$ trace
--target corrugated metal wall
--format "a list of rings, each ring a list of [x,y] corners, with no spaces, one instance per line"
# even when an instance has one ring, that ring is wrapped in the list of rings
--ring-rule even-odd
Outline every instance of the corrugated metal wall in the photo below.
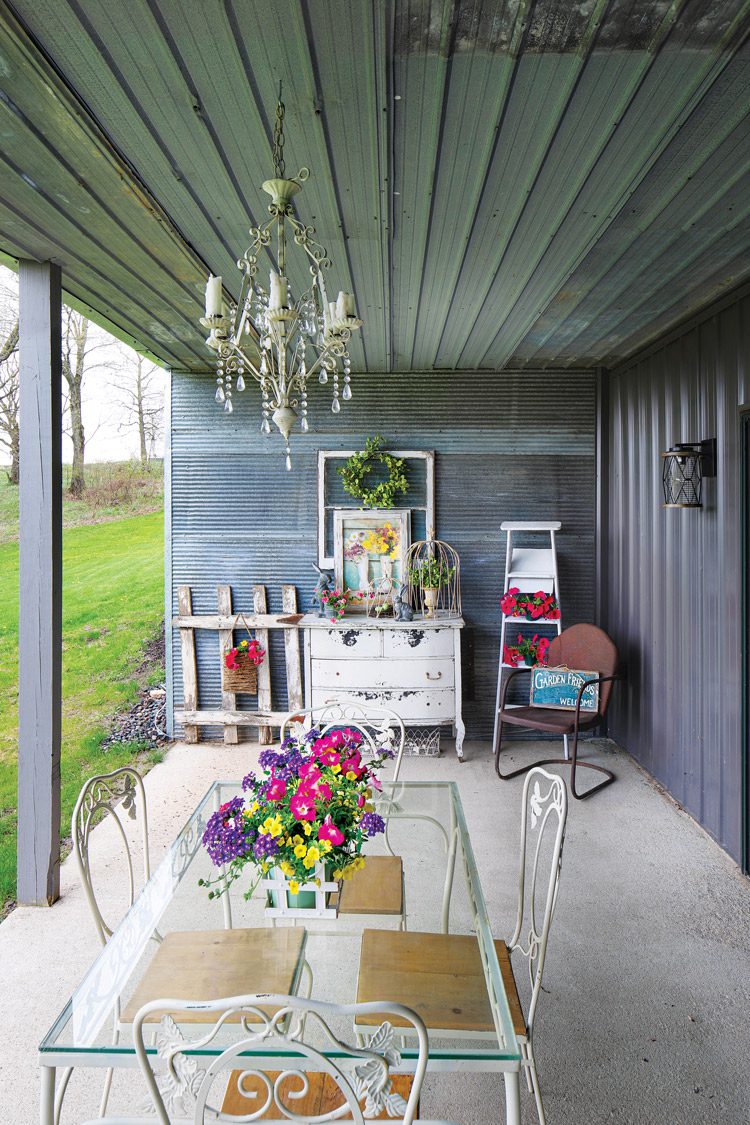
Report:
[[[360,448],[368,435],[380,431],[392,447],[436,450],[437,534],[453,543],[461,555],[464,613],[468,626],[464,636],[465,714],[469,736],[487,736],[491,732],[499,641],[499,595],[503,580],[505,539],[498,528],[504,519],[561,519],[560,551],[561,587],[566,622],[593,618],[595,601],[596,417],[596,375],[589,373],[444,373],[356,376],[354,398],[335,419],[315,390],[311,396],[314,433],[293,438],[293,472],[285,472],[281,441],[259,434],[258,396],[254,389],[235,397],[236,412],[228,418],[213,403],[213,380],[208,376],[173,373],[171,405],[171,551],[172,593],[180,583],[191,585],[195,612],[215,612],[217,583],[232,584],[236,606],[249,608],[253,583],[267,585],[271,612],[280,610],[280,584],[296,583],[301,607],[308,608],[315,581],[317,500],[317,449]],[[220,699],[218,644],[215,634],[201,634],[198,644],[200,704],[217,707]],[[179,644],[173,644],[175,699],[182,701]],[[272,652],[277,682],[283,682],[281,649]]]
[[[627,665],[628,683],[614,693],[609,733],[641,762],[739,862],[742,835],[740,459],[738,406],[748,401],[748,357],[750,353],[750,297],[745,293],[609,377],[609,436],[608,623]],[[662,505],[660,453],[674,443],[716,436],[719,460],[716,479],[705,480],[703,510],[666,510]]]

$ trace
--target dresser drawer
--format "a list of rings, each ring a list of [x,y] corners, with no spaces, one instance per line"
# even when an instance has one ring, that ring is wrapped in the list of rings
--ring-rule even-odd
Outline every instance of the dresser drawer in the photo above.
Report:
[[[429,657],[454,657],[454,630],[450,628],[422,628],[415,626],[414,628],[383,631],[383,654],[387,657],[399,658],[416,657],[420,658]]]
[[[453,689],[447,689],[355,690],[329,690],[321,689],[316,686],[312,693],[312,706],[316,708],[332,702],[355,703],[365,708],[370,707],[376,709],[380,706],[394,711],[407,724],[411,721],[429,724],[454,720],[456,709],[455,693]]]
[[[383,638],[382,631],[357,627],[350,628],[344,623],[329,629],[317,628],[310,628],[310,650],[312,658],[361,659],[379,658],[382,654]]]
[[[454,664],[452,659],[385,659],[366,661],[348,661],[317,659],[312,659],[312,680],[315,688],[385,688],[394,689],[427,688],[452,688],[454,684]]]

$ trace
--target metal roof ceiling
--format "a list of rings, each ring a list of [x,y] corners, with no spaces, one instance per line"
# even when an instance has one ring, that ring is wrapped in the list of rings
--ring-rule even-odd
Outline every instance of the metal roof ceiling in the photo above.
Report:
[[[737,0],[106,0],[17,0],[0,11],[0,248],[13,256],[52,257],[63,265],[67,290],[173,366],[202,370],[208,357],[198,323],[207,266],[237,292],[236,258],[248,243],[247,228],[263,216],[276,88],[281,77],[287,109],[287,170],[307,165],[313,172],[297,203],[300,219],[313,224],[333,259],[333,287],[353,288],[366,329],[352,350],[355,367],[396,371],[612,364],[750,275],[750,3]]]

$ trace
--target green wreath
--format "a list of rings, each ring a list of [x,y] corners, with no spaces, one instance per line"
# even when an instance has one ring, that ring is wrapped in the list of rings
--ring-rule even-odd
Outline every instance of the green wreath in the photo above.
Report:
[[[353,454],[337,471],[342,480],[345,491],[353,497],[360,500],[365,508],[388,508],[393,507],[397,497],[408,492],[408,483],[405,473],[403,459],[394,456],[381,449],[385,441],[380,434],[366,440],[364,450]],[[388,479],[370,488],[366,487],[367,478],[376,462],[381,464],[388,470]]]

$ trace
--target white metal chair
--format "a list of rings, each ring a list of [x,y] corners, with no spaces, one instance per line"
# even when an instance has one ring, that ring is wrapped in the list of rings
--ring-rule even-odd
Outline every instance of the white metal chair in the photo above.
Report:
[[[178,1117],[202,1125],[210,1120],[229,1123],[245,1120],[316,1122],[351,1119],[360,1125],[378,1115],[410,1125],[415,1121],[428,1055],[428,1036],[422,1020],[413,1012],[398,1003],[380,1002],[368,1005],[337,1005],[285,995],[257,994],[223,999],[189,1002],[164,999],[148,1003],[136,1014],[133,1029],[135,1047],[159,1125],[170,1125]],[[398,1093],[390,1071],[401,1066],[393,1023],[406,1023],[418,1039],[419,1051],[413,1078],[399,1084],[404,1093]],[[349,1045],[331,1027],[334,1021],[349,1023],[352,1018],[367,1011],[381,1016],[384,1021],[364,1046]],[[156,1018],[161,1018],[160,1051],[164,1071],[158,1074],[144,1037],[145,1028]],[[237,1037],[204,1067],[207,1058],[189,1052],[204,1050],[211,1042],[237,1029]],[[194,1022],[181,1025],[181,1013],[189,1013],[193,1022],[198,1011],[206,1013],[197,1029]],[[243,1051],[262,1050],[262,1061],[243,1055]],[[188,1041],[181,1035],[195,1031]],[[265,1070],[275,1064],[282,1070]]]
[[[144,786],[140,775],[133,767],[124,766],[108,773],[91,777],[83,785],[71,817],[71,832],[74,855],[98,938],[105,946],[119,920],[106,920],[94,889],[89,850],[92,829],[108,818],[115,824],[126,862],[128,877],[128,896],[123,913],[132,905],[140,889],[150,879],[150,864],[147,809]],[[67,1068],[62,1072],[56,1094],[54,1117],[55,1125],[59,1125],[63,1102],[73,1068]],[[106,1110],[114,1071],[110,1067],[106,1072],[100,1108],[101,1116]],[[135,875],[136,858],[133,851],[133,834],[138,841],[141,852],[142,881],[137,881]],[[119,1005],[114,1014],[113,1042],[117,1044],[120,1034]],[[140,823],[140,831],[128,832],[128,821]],[[156,931],[153,939],[161,941]]]
[[[545,1124],[533,1045],[533,1026],[542,981],[549,931],[557,896],[568,802],[564,780],[537,767],[528,773],[524,786],[521,825],[520,870],[516,926],[508,943],[498,939],[494,943],[528,1087],[534,1093],[540,1124]],[[494,1039],[496,1035],[482,961],[476,939],[469,935],[449,933],[446,913],[443,933],[391,933],[366,929],[361,948],[357,1000],[371,1003],[376,995],[389,994],[389,965],[397,966],[400,1000],[421,1014],[429,1031],[442,1035]],[[511,958],[514,951],[527,960],[532,993],[527,1015],[523,1010],[516,985]],[[460,963],[464,1004],[461,1009],[455,1009],[455,965]],[[359,1019],[354,1029],[362,1035],[368,1021]],[[474,1023],[467,1022],[466,1011],[472,1011]]]
[[[563,779],[536,766],[528,774],[524,785],[522,811],[519,886],[516,927],[506,947],[510,954],[516,952],[526,960],[532,992],[525,1020],[527,1034],[518,1036],[528,1087],[534,1094],[540,1125],[546,1125],[533,1046],[533,1027],[541,986],[549,933],[558,893],[562,855],[568,808],[567,788]],[[537,904],[537,889],[542,893]]]
[[[284,718],[280,731],[281,742],[297,730],[308,731],[315,728],[323,735],[343,727],[356,731],[363,737],[359,749],[364,762],[378,757],[385,747],[392,755],[392,770],[388,772],[387,781],[397,783],[402,763],[406,734],[403,721],[397,713],[387,708],[367,708],[355,703],[332,702],[315,709],[292,712]],[[343,914],[375,914],[399,916],[401,928],[406,927],[403,863],[393,852],[389,838],[389,811],[395,807],[392,796],[378,803],[378,810],[385,819],[384,841],[388,856],[369,856],[366,865],[350,882],[342,884],[339,894],[338,910]]]

